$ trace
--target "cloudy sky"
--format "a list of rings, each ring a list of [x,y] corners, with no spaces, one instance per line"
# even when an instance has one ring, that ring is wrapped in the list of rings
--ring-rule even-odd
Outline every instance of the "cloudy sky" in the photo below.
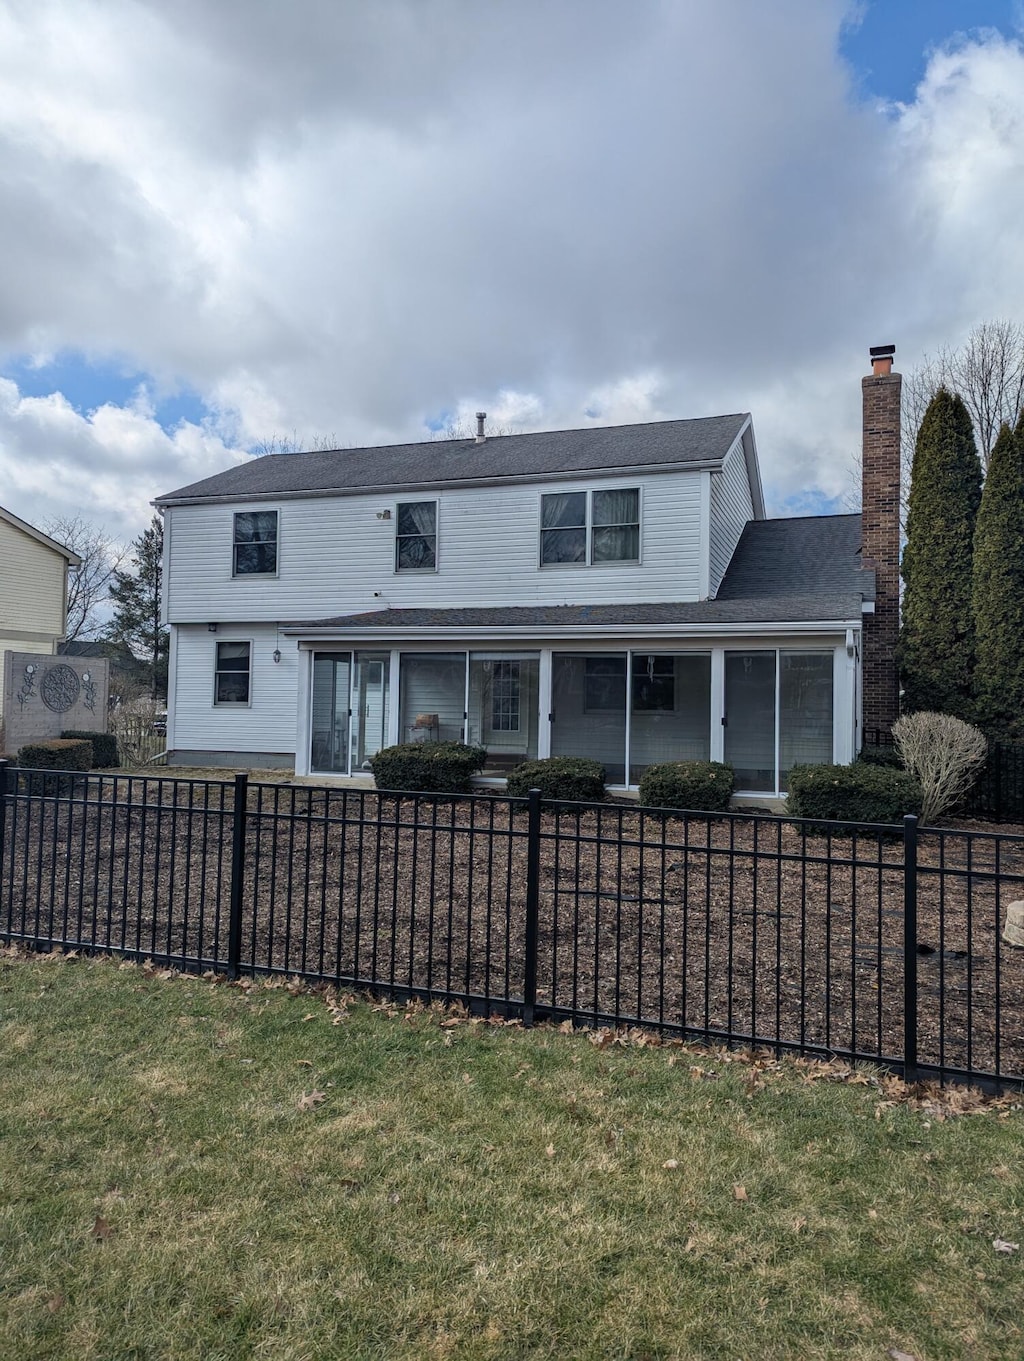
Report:
[[[330,438],[342,447],[423,438],[480,408],[496,423],[523,430],[752,410],[770,509],[778,515],[832,508],[847,490],[869,344],[896,342],[904,371],[984,320],[1024,318],[1024,13],[1012,0],[372,0],[0,0],[0,504],[35,523],[75,513],[123,538],[147,524],[150,498],[244,459],[262,440]]]

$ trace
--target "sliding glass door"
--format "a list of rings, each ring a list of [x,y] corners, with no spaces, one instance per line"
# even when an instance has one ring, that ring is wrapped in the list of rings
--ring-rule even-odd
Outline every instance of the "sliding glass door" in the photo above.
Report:
[[[725,730],[724,759],[734,767],[737,791],[773,794],[787,790],[789,770],[797,763],[831,763],[834,749],[833,653],[790,650],[761,650],[725,653]]]

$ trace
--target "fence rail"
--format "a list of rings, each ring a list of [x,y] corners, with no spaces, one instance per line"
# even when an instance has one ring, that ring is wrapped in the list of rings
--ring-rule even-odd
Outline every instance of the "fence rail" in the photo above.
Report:
[[[810,822],[743,814],[667,816],[623,805],[554,805],[530,798],[396,794],[251,782],[13,770],[0,763],[0,936],[39,947],[110,951],[199,971],[294,974],[382,994],[456,1000],[477,1011],[589,1024],[653,1026],[667,1034],[880,1061],[901,1072],[995,1083],[1024,1081],[1024,953],[1001,940],[1002,915],[1009,901],[1024,897],[1024,836],[919,827],[912,816],[899,828]]]

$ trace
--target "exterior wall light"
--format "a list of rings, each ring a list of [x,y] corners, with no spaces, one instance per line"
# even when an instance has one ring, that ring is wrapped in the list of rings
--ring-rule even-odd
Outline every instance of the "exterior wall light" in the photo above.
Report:
[[[281,652],[279,648],[275,648],[273,654],[273,660],[275,664],[280,663],[281,659]]]

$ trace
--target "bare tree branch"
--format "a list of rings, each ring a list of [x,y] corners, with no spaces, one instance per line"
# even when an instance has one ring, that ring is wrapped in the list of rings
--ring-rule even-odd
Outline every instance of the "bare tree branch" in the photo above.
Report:
[[[69,571],[66,638],[68,642],[97,636],[101,626],[100,607],[107,599],[112,578],[127,556],[128,549],[79,516],[56,516],[44,522],[44,532],[56,541],[63,544],[81,558],[81,567]]]

